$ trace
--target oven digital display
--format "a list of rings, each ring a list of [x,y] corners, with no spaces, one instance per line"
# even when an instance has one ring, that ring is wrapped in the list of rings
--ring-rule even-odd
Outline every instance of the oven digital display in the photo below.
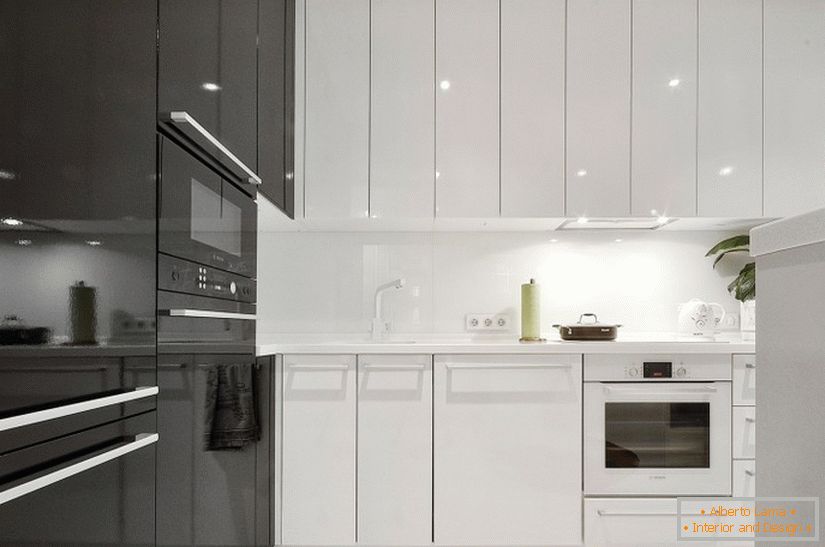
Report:
[[[672,378],[672,362],[643,362],[643,378]]]

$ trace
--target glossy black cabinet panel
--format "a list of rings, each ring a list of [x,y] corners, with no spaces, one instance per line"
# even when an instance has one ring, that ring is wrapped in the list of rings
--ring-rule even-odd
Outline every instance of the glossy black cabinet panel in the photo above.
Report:
[[[158,448],[157,537],[158,545],[271,545],[268,541],[259,541],[269,536],[269,503],[270,489],[267,477],[260,476],[259,465],[268,470],[269,454],[269,437],[266,433],[259,442],[240,450],[206,451],[204,445],[204,406],[209,367],[222,363],[255,362],[253,355],[163,355],[159,356],[159,384],[161,391],[158,403],[158,430],[160,437]],[[255,375],[259,418],[268,414],[270,397],[269,366],[259,366]],[[268,427],[269,421],[261,422],[261,428]]]
[[[159,73],[158,112],[186,111],[246,165],[254,170],[256,163],[257,81],[257,0],[159,0]]]
[[[291,218],[294,218],[294,9],[294,0],[259,0],[259,53],[258,108],[258,174],[262,179],[261,191]]]
[[[156,188],[156,51],[157,2],[153,0],[0,0],[0,203],[0,280],[0,320],[10,315],[9,327],[49,328],[48,343],[55,345],[72,340],[70,286],[81,280],[96,293],[93,315],[86,318],[96,325],[95,341],[154,347],[154,279]]]
[[[130,545],[134,546],[155,545],[155,444],[146,444],[112,459],[0,505],[0,545],[59,545]],[[150,412],[139,416],[39,445],[7,455],[0,456],[0,490],[28,483],[34,478],[69,469],[72,465],[89,462],[96,457],[119,450],[130,450],[130,445],[155,433],[156,413]],[[27,465],[29,474],[22,472]]]

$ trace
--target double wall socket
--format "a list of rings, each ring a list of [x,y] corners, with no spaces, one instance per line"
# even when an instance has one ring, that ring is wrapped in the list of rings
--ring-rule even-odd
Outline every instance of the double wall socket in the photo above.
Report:
[[[511,321],[509,316],[505,314],[467,314],[465,317],[465,329],[468,331],[506,331],[510,329]]]

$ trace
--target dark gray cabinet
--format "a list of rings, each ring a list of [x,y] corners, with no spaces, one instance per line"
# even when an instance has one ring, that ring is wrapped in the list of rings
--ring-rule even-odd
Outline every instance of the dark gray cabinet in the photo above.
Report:
[[[256,363],[255,387],[257,392],[258,412],[262,436],[258,442],[241,450],[207,451],[204,446],[204,422],[206,382],[209,367],[222,363],[231,363],[249,359],[249,356],[221,355],[160,355],[158,363],[158,384],[160,388],[158,403],[158,430],[161,440],[158,445],[157,544],[161,546],[172,545],[271,545],[271,488],[270,419],[272,392],[272,369],[267,358]]]
[[[259,36],[258,63],[258,174],[263,180],[260,191],[290,217],[294,218],[294,22],[295,0],[259,0],[258,32]]]
[[[162,114],[174,111],[185,111],[216,138],[246,165],[254,170],[257,155],[257,35],[258,0],[159,0],[159,33],[158,112]]]

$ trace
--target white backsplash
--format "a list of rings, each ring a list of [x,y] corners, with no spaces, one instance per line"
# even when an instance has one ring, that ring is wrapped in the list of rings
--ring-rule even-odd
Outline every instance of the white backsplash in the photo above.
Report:
[[[346,232],[263,232],[259,234],[258,333],[262,336],[284,333],[367,333],[372,316],[374,287],[397,277],[407,278],[406,288],[384,294],[384,313],[396,333],[463,333],[465,313],[507,313],[513,317],[512,332],[519,332],[520,285],[533,277],[542,287],[542,332],[549,332],[553,323],[575,321],[582,312],[595,312],[601,321],[622,323],[625,331],[664,332],[676,330],[677,305],[693,297],[721,303],[728,311],[739,313],[738,304],[724,288],[748,257],[739,256],[715,271],[704,253],[729,232],[612,232],[592,233],[570,232]]]

